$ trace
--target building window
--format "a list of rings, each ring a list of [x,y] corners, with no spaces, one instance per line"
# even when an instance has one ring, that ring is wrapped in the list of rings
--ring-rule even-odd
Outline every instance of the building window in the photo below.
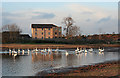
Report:
[[[57,32],[54,33],[57,34]]]
[[[43,31],[43,28],[42,29]]]
[[[57,28],[54,29],[57,30]]]
[[[37,35],[37,33],[34,34]]]
[[[49,38],[50,40],[50,37]]]
[[[34,38],[37,39],[37,37]]]
[[[61,32],[59,32],[59,35],[61,35]]]
[[[42,38],[43,40],[43,37]]]
[[[61,28],[59,28],[59,31],[61,31]]]
[[[43,36],[43,31],[42,34]]]
[[[50,28],[49,29],[50,31]]]
[[[50,35],[50,32],[47,33]]]

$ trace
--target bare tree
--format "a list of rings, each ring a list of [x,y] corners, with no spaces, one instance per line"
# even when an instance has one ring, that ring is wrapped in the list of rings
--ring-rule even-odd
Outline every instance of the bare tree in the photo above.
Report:
[[[66,35],[67,37],[71,37],[77,35],[77,34],[80,30],[80,28],[73,24],[75,23],[73,19],[70,17],[66,17],[64,18],[62,23],[66,25],[65,26],[64,30],[66,30]]]
[[[21,33],[23,31],[15,24],[8,25],[10,24],[6,25],[5,24],[2,28],[2,31],[15,31]]]
[[[3,44],[5,42],[14,42],[18,41],[18,40],[20,36],[21,31],[22,32],[20,28],[15,24],[9,24],[11,25],[7,24],[9,25],[5,25],[1,28],[3,33],[2,34],[2,40]]]
[[[80,27],[78,27],[75,25],[76,26],[72,26],[69,30],[69,34],[71,37],[74,36],[79,35],[80,31]]]

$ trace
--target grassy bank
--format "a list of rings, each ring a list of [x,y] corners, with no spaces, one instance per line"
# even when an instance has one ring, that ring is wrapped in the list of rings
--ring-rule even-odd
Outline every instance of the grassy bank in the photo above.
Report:
[[[60,73],[55,73],[47,74],[45,75],[44,73],[44,76],[105,76],[109,77],[114,76],[120,76],[120,75],[119,71],[120,67],[119,63],[120,61],[118,62],[119,61],[115,61],[113,62],[109,62],[103,63],[92,65],[90,65],[82,67],[71,68],[69,69],[73,69],[67,72],[64,72],[64,71]],[[38,75],[41,73],[39,72],[37,75]]]
[[[77,45],[63,44],[3,44],[2,43],[1,48],[14,48],[19,49],[17,48],[26,49],[30,48],[28,49],[41,48],[49,48],[47,47],[53,48],[57,48],[58,47],[62,49],[69,48],[67,49],[72,48],[80,47],[85,48],[93,48],[106,47],[120,47],[120,45],[118,44],[95,44],[81,45]]]

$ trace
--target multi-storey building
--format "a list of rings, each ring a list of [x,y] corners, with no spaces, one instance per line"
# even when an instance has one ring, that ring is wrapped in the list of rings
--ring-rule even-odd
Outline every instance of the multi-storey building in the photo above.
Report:
[[[61,27],[59,27],[53,24],[33,24],[31,25],[32,31],[32,38],[39,39],[50,39],[57,38],[61,38],[62,34],[62,30]]]

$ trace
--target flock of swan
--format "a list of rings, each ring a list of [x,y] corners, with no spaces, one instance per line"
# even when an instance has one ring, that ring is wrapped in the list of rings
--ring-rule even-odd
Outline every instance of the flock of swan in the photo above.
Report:
[[[88,49],[88,51],[85,47],[84,49],[80,48],[80,50],[77,46],[77,49],[75,51],[76,53],[80,53],[85,52],[85,53],[89,52],[93,52],[94,51],[93,48]],[[99,48],[98,51],[99,49],[99,53],[104,52],[104,48],[102,49]]]
[[[30,50],[32,53],[35,52],[47,53],[50,54],[48,53],[63,51],[58,49],[59,48],[54,49],[50,49],[49,46],[47,50],[46,48],[44,49],[37,49],[37,48],[32,50],[28,49],[27,49],[26,53],[24,49],[20,50],[19,48],[16,52],[15,49],[10,50],[12,49],[9,49],[9,53],[13,55],[22,54],[23,55],[27,53],[29,56]],[[74,51],[76,54],[82,53],[93,52],[94,51],[93,48],[88,49],[84,48],[85,49],[80,48],[76,47],[78,48]],[[99,48],[98,51],[99,49],[99,53],[100,53],[104,52],[104,48],[102,49]],[[66,55],[70,54],[65,50],[62,50],[66,52]]]

